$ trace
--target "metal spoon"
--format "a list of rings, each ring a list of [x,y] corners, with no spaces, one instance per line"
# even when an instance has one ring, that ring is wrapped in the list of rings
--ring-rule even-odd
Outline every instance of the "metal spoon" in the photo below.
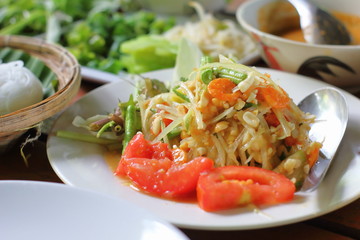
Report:
[[[301,101],[298,105],[301,110],[305,112],[308,112],[316,116],[316,122],[311,126],[310,135],[311,140],[321,142],[323,143],[318,160],[312,168],[302,187],[302,191],[311,191],[316,189],[324,177],[334,157],[343,137],[348,121],[348,107],[344,96],[337,90],[333,88],[323,88],[309,95]]]
[[[317,44],[343,45],[347,45],[351,43],[351,37],[345,26],[333,16],[327,12],[321,9],[307,0],[288,0],[296,9],[300,17],[300,23],[304,36],[305,40],[310,43]]]

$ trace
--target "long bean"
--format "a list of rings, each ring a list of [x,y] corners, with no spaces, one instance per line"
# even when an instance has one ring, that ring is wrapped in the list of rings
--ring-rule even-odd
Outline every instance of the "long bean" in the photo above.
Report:
[[[215,74],[219,77],[224,77],[228,78],[236,84],[240,84],[239,83],[247,78],[247,74],[235,71],[235,70],[224,68],[220,68],[222,69],[214,69]]]
[[[218,77],[224,78],[228,78],[236,84],[240,84],[239,83],[247,78],[247,74],[240,72],[227,68],[218,68],[214,67],[212,68],[206,68],[201,71],[201,80],[206,84],[210,83],[214,78],[220,78]]]
[[[123,144],[123,150],[124,150],[129,142],[136,133],[136,108],[134,103],[131,103],[127,106],[125,118],[125,122],[124,131],[125,129]]]

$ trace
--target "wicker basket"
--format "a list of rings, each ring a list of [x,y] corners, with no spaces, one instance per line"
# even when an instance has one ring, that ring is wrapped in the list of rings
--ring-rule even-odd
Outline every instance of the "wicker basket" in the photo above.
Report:
[[[0,115],[0,145],[3,146],[12,141],[27,130],[46,119],[54,115],[67,107],[72,99],[77,93],[79,89],[81,80],[80,71],[80,66],[75,57],[68,52],[65,48],[54,44],[48,43],[42,39],[22,36],[10,36],[0,36],[0,48],[8,47],[14,49],[22,50],[28,54],[39,59],[54,72],[59,82],[57,91],[49,97],[37,103],[24,108],[5,115]]]

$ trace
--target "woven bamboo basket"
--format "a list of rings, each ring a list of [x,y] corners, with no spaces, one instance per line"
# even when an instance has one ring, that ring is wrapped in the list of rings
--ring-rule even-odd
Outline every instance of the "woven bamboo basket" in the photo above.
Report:
[[[35,104],[29,106],[5,115],[0,115],[0,154],[4,147],[17,138],[29,129],[60,112],[68,106],[70,102],[77,93],[79,89],[81,80],[80,67],[75,57],[64,48],[60,46],[46,42],[42,39],[22,36],[14,36],[4,35],[0,37],[0,48],[8,47],[8,48],[21,50],[26,53],[41,60],[44,64],[54,72],[58,80],[58,84],[57,91],[52,95]]]

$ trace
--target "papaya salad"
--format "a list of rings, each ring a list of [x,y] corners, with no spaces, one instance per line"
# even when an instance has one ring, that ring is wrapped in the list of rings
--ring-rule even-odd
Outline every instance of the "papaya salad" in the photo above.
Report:
[[[129,101],[121,103],[112,116],[97,121],[105,122],[102,127],[97,127],[98,132],[115,131],[122,141],[123,149],[115,174],[130,181],[137,189],[156,196],[175,200],[187,196],[196,195],[199,206],[206,211],[216,211],[249,205],[264,206],[288,202],[292,200],[296,191],[300,189],[311,168],[318,158],[321,143],[309,140],[310,124],[315,121],[315,116],[301,111],[284,90],[272,80],[270,75],[260,73],[256,69],[236,63],[222,56],[218,62],[211,62],[204,56],[200,66],[190,73],[188,77],[172,83],[170,87],[159,81],[144,78],[139,86],[137,93],[130,97]]]

